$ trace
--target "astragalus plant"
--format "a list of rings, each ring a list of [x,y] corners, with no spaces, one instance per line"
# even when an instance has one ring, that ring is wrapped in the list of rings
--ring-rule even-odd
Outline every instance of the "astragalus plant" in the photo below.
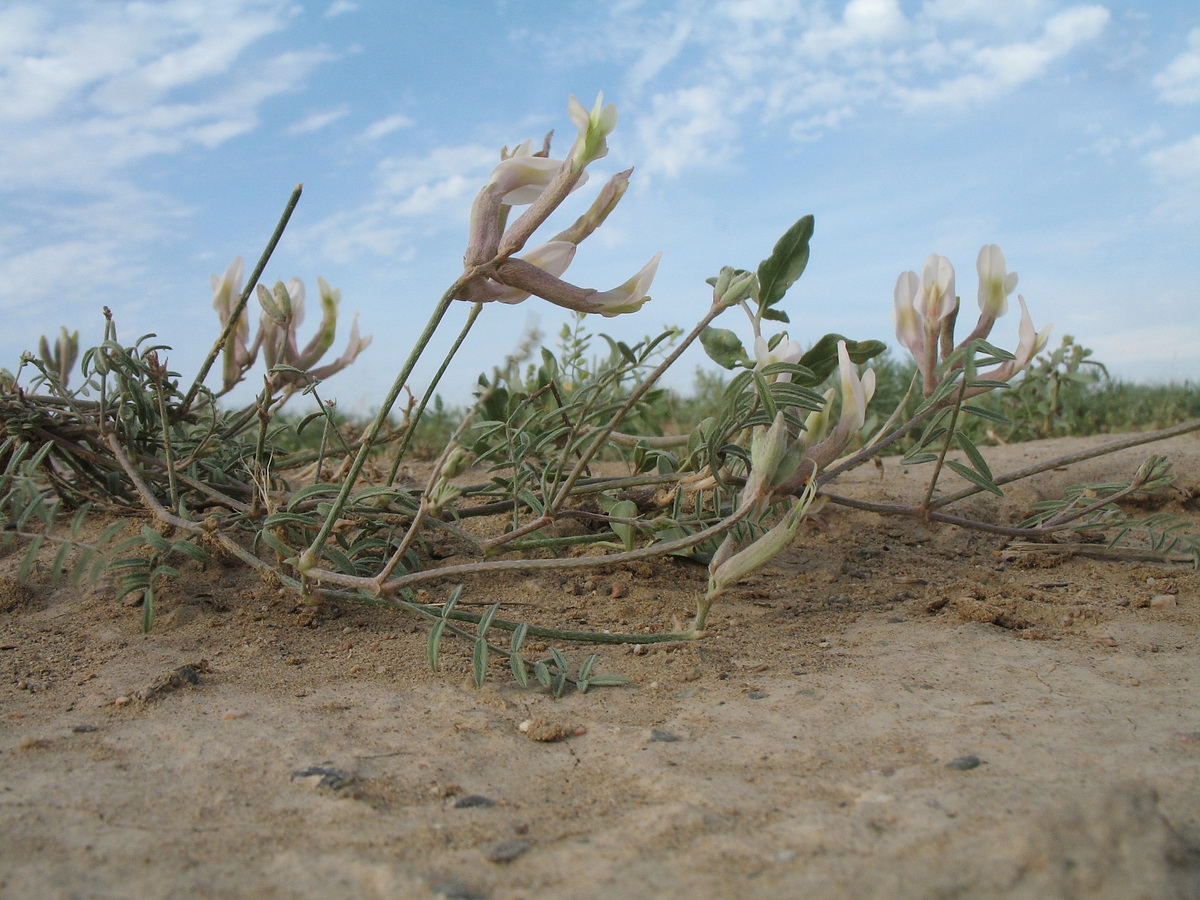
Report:
[[[203,562],[213,550],[242,561],[314,606],[332,598],[387,606],[430,622],[428,656],[435,669],[446,633],[472,641],[475,679],[482,684],[494,653],[505,658],[521,685],[532,675],[553,692],[620,681],[593,673],[594,654],[573,668],[557,648],[535,661],[521,655],[527,636],[619,644],[700,639],[715,601],[796,541],[804,517],[830,501],[1032,538],[1068,529],[1148,530],[1156,552],[1195,551],[1196,543],[1172,521],[1132,521],[1116,503],[1130,494],[1155,490],[1171,480],[1165,460],[1153,456],[1128,482],[1086,486],[1018,525],[973,520],[946,509],[966,496],[1033,473],[995,474],[961,426],[966,417],[997,417],[971,400],[1017,380],[1045,345],[1048,329],[1036,330],[1023,298],[1015,350],[989,343],[1017,282],[998,246],[985,246],[977,257],[979,317],[965,337],[955,336],[960,309],[952,263],[936,254],[897,280],[894,297],[897,340],[914,356],[918,374],[895,412],[872,410],[876,373],[863,365],[886,349],[883,343],[831,334],[800,339],[770,326],[791,324],[782,302],[807,265],[814,225],[811,215],[794,222],[756,269],[721,268],[704,293],[704,313],[689,332],[668,331],[631,344],[606,338],[607,355],[586,357],[592,338],[582,317],[632,315],[645,305],[661,254],[611,290],[575,285],[566,273],[581,245],[614,213],[629,185],[632,169],[609,178],[584,214],[532,247],[532,241],[568,196],[585,185],[590,164],[605,156],[618,113],[600,97],[589,111],[572,97],[568,110],[577,135],[563,158],[552,156],[550,138],[506,148],[473,203],[462,271],[441,297],[369,424],[350,441],[320,396],[321,380],[350,365],[368,343],[353,326],[342,356],[321,365],[334,344],[341,295],[319,280],[322,320],[311,340],[299,341],[306,290],[298,280],[268,288],[256,283],[300,195],[297,188],[260,262],[243,285],[240,259],[213,281],[213,304],[223,327],[200,371],[185,391],[167,366],[165,346],[120,343],[109,316],[104,341],[81,357],[82,387],[68,388],[71,336],[25,360],[0,393],[3,510],[12,524],[8,536],[31,541],[27,562],[48,542],[59,547],[51,569],[94,575],[106,566],[123,578],[124,592],[141,591],[145,626],[152,621],[156,589],[186,556]],[[460,596],[487,604],[489,575],[593,569],[670,555],[688,557],[709,567],[690,626],[654,633],[618,634],[572,631],[511,621],[496,603],[480,615],[459,609]],[[397,477],[427,405],[469,331],[485,315],[505,315],[510,304],[550,302],[580,316],[561,355],[546,350],[521,374],[515,362],[480,380],[478,399],[417,487]],[[650,433],[659,380],[695,341],[733,374],[716,411],[685,435]],[[909,465],[930,464],[923,502],[909,507],[864,503],[837,495],[836,477],[883,452],[904,437]],[[299,424],[320,430],[320,449],[287,453],[277,412],[298,391],[315,395],[319,410]],[[409,383],[436,330],[456,307],[463,311],[459,334],[428,385]],[[224,410],[217,401],[247,377],[260,353],[268,365],[257,399],[242,410]],[[86,544],[80,524],[101,507],[144,521],[134,535],[116,525]],[[714,327],[715,320],[736,309],[747,317],[750,352],[735,329]],[[441,565],[428,548],[449,541],[468,562]],[[939,476],[949,467],[970,483],[954,493],[938,492]],[[214,391],[204,381],[220,358],[220,387]],[[253,338],[248,304],[253,297],[260,311]],[[67,507],[79,510],[66,528],[56,522]],[[499,629],[512,633],[503,645],[490,642]],[[420,586],[444,599],[418,598]]]

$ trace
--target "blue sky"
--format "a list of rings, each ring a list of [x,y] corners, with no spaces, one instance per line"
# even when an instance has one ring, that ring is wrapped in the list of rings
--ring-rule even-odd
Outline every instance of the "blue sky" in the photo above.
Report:
[[[817,217],[809,269],[785,301],[792,337],[807,344],[828,331],[894,342],[890,308],[895,277],[937,251],[953,260],[967,313],[975,304],[975,255],[985,242],[1002,246],[1037,326],[1054,321],[1052,344],[1069,332],[1125,378],[1200,380],[1200,5],[1193,0],[1074,2],[1067,0],[695,0],[369,2],[365,0],[167,0],[138,3],[9,0],[0,10],[0,161],[0,365],[13,369],[20,353],[65,323],[94,342],[107,304],[126,342],[150,330],[172,347],[171,366],[190,377],[217,332],[208,279],[240,254],[252,266],[294,184],[305,183],[304,197],[263,281],[324,277],[343,293],[342,345],[353,310],[375,343],[323,390],[353,408],[369,409],[380,400],[434,301],[460,270],[470,204],[505,146],[557,129],[560,155],[574,138],[565,107],[572,93],[589,107],[600,89],[621,111],[608,156],[592,166],[592,183],[570,199],[577,212],[611,173],[634,166],[631,189],[607,224],[579,249],[568,280],[603,290],[619,284],[662,250],[652,301],[636,315],[595,321],[595,328],[628,339],[696,320],[711,301],[704,279],[724,265],[752,268],[799,215]],[[442,391],[456,401],[535,324],[552,340],[565,315],[533,298],[520,305],[488,308]],[[1016,317],[1012,312],[992,334],[998,344],[1015,347]],[[747,324],[730,314],[719,323],[749,336]],[[675,381],[685,387],[697,355]]]

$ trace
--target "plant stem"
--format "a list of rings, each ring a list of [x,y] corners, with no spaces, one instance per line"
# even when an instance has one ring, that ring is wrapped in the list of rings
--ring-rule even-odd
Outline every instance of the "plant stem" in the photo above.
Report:
[[[437,385],[468,334],[483,308],[483,303],[474,303],[464,325],[431,381],[418,405],[409,418],[409,424],[399,446],[395,452],[393,462],[386,483],[390,488],[394,483],[403,457],[406,452],[426,407],[434,395]]]
[[[1107,443],[1098,447],[1065,455],[996,477],[993,482],[998,486],[1020,480],[1039,473],[1145,444],[1167,439],[1200,430],[1200,418],[1187,422],[1154,431],[1141,433]],[[972,486],[940,498],[930,505],[934,509],[949,505],[979,492],[981,488]]]
[[[342,487],[317,535],[302,556],[313,566],[320,557],[320,551],[341,514],[381,430],[421,355],[453,301],[454,296],[468,277],[465,273],[443,294],[388,393],[375,418],[362,437],[360,447],[344,479]]]
[[[429,569],[400,576],[380,586],[375,579],[312,568],[307,575],[313,580],[355,589],[392,593],[418,584],[471,575],[551,569],[573,570],[612,565],[663,556],[692,546],[725,533],[754,509],[748,504],[712,526],[682,538],[629,551],[597,557],[494,560]]]
[[[293,191],[275,228],[255,268],[248,279],[239,300],[221,333],[215,342],[187,394],[175,411],[175,419],[180,418],[188,411],[210,370],[223,349],[228,338],[237,326],[242,313],[282,235],[299,200],[303,189],[303,184],[297,184]]]
[[[163,433],[164,459],[167,471],[169,495],[173,509],[179,509],[179,495],[170,432],[171,425],[168,418],[164,394],[164,387],[161,378],[154,382],[160,421]]]
[[[831,481],[839,475],[862,464],[869,459],[879,455],[882,451],[905,435],[914,428],[941,411],[942,407],[936,405],[923,410],[886,437],[864,448],[832,468],[826,470],[819,475],[816,480],[819,487]]]
[[[945,458],[954,439],[956,425],[965,395],[968,378],[964,374],[951,416],[944,443],[939,454],[924,498],[919,509],[926,511],[930,509],[930,503],[945,461]]]
[[[596,435],[559,489],[550,505],[550,510],[557,510],[568,498],[573,487],[582,475],[591,459],[637,402],[653,385],[661,376],[698,337],[709,324],[727,308],[713,304],[705,315],[693,329],[669,355],[660,363],[632,393],[606,426],[596,431]]]

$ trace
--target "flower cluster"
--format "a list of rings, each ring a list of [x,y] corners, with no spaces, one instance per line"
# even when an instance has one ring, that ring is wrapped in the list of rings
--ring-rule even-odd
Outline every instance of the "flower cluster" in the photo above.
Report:
[[[582,288],[561,279],[581,243],[601,225],[627,191],[631,169],[613,175],[588,210],[574,224],[541,245],[518,255],[534,232],[564,200],[587,180],[586,166],[608,153],[606,138],[617,122],[616,106],[603,104],[602,93],[590,112],[571,96],[568,113],[579,133],[565,161],[549,157],[549,135],[538,152],[533,152],[530,140],[500,154],[502,158],[473,204],[468,245],[464,257],[465,272],[454,297],[471,302],[518,303],[533,295],[572,310],[609,316],[636,311],[649,299],[647,294],[662,254],[656,254],[639,272],[616,288],[603,292]],[[512,208],[530,207],[510,225],[506,224]]]
[[[304,384],[310,379],[323,380],[348,367],[370,343],[373,338],[360,336],[355,313],[347,348],[339,358],[323,366],[316,365],[334,343],[341,292],[330,287],[323,278],[317,278],[323,315],[317,332],[301,350],[296,333],[304,318],[305,286],[299,278],[293,278],[286,284],[278,281],[272,291],[260,284],[255,287],[262,311],[259,330],[251,343],[248,311],[243,306],[225,341],[223,357],[223,394],[233,388],[253,365],[261,348],[269,371],[268,384],[273,389]],[[224,327],[231,321],[243,291],[243,260],[237,256],[221,277],[212,276],[213,304]],[[286,368],[275,372],[277,366]]]
[[[925,396],[932,394],[939,382],[937,369],[953,352],[974,340],[982,340],[988,337],[996,320],[1008,311],[1008,297],[1017,285],[1018,273],[1008,272],[1004,254],[997,245],[986,245],[980,250],[976,266],[979,278],[978,301],[980,316],[972,332],[956,345],[954,339],[954,327],[959,308],[958,298],[955,294],[955,274],[953,266],[947,258],[934,254],[928,257],[919,276],[913,271],[904,272],[898,277],[894,294],[894,315],[897,339],[913,356],[921,373]],[[1018,296],[1021,312],[1018,346],[1014,358],[1004,361],[993,370],[979,374],[982,379],[993,381],[1007,381],[1026,368],[1036,354],[1045,347],[1052,325],[1038,331],[1034,327],[1023,297]]]

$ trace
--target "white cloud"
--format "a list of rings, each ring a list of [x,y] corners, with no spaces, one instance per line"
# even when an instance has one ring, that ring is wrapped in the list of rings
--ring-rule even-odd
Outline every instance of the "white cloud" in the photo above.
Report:
[[[1126,321],[1110,322],[1109,328],[1099,328],[1088,337],[1087,344],[1094,352],[1096,358],[1109,365],[1136,369],[1138,377],[1159,381],[1175,380],[1182,373],[1194,371],[1196,362],[1200,357],[1195,348],[1200,347],[1200,327],[1191,322],[1175,320],[1171,322],[1170,350],[1165,349],[1163,325],[1159,322],[1145,325]],[[1178,298],[1183,302],[1161,306],[1165,309],[1194,308],[1197,297]]]
[[[738,131],[729,113],[737,106],[729,90],[721,84],[684,88],[654,97],[652,110],[638,119],[638,135],[647,150],[642,170],[648,173],[660,172],[674,176],[686,168],[718,164],[734,156]]]
[[[1200,133],[1177,143],[1148,153],[1143,159],[1158,178],[1165,181],[1182,182],[1200,182]]]
[[[1159,90],[1161,100],[1176,104],[1188,104],[1200,102],[1200,28],[1193,28],[1188,35],[1189,50],[1175,58],[1167,67],[1154,78],[1154,85]]]
[[[100,330],[100,298],[115,293],[122,295],[125,309],[137,303],[129,294],[129,285],[149,276],[152,247],[187,211],[166,195],[141,191],[129,184],[116,184],[109,196],[93,198],[72,196],[69,205],[42,194],[8,206],[8,225],[0,235],[0,283],[6,287],[0,299],[5,315],[29,322],[29,329],[21,328],[22,333],[44,333],[61,325]]]
[[[257,126],[263,102],[297,88],[316,66],[331,57],[322,50],[295,50],[245,59],[251,46],[286,26],[289,14],[282,1],[231,0],[202,6],[185,2],[81,7],[38,16],[19,7],[4,13],[9,21],[17,20],[21,35],[0,45],[0,120],[7,134],[0,146],[0,184],[5,189],[95,189],[122,169],[147,157],[194,147],[212,148]]]
[[[895,37],[903,33],[908,24],[900,8],[898,0],[849,0],[844,11],[843,20],[853,39],[877,41]]]
[[[324,14],[325,18],[332,18],[356,11],[358,8],[358,4],[349,0],[334,0],[326,10]]]
[[[318,131],[337,121],[347,115],[349,111],[347,105],[343,104],[333,109],[311,113],[288,127],[285,132],[290,135],[297,135],[310,133]]]
[[[627,79],[631,89],[636,92],[640,90],[645,84],[654,78],[679,56],[693,30],[691,19],[681,19],[672,26],[669,35],[664,39],[644,48],[640,56],[628,69]]]
[[[1051,63],[1064,56],[1080,44],[1098,36],[1108,21],[1109,12],[1100,6],[1077,6],[1051,17],[1045,24],[1041,35],[1035,40],[974,49],[968,45],[962,49],[972,51],[961,56],[959,66],[968,72],[931,88],[902,88],[897,91],[898,96],[908,107],[917,108],[942,105],[959,106],[981,101],[1025,83],[1041,75]]]
[[[362,135],[363,139],[373,141],[378,139],[398,130],[409,127],[413,124],[411,119],[402,114],[395,114],[377,121],[366,128]]]
[[[265,102],[301,87],[311,71],[332,56],[323,49],[262,49],[265,40],[287,28],[298,8],[288,0],[168,0],[152,3],[103,3],[63,0],[55,3],[19,2],[0,9],[0,221],[20,222],[0,237],[0,275],[7,312],[26,321],[20,332],[93,322],[101,302],[116,303],[131,320],[153,292],[164,293],[149,262],[166,241],[178,238],[179,221],[191,212],[159,188],[148,189],[142,164],[151,157],[189,152],[203,154],[258,127]]]
[[[1094,150],[1102,156],[1110,157],[1124,150],[1135,150],[1145,146],[1159,142],[1165,138],[1166,134],[1163,128],[1155,122],[1136,130],[1128,130],[1119,135],[1106,135],[1096,139],[1093,144]]]
[[[1007,29],[1040,19],[1045,16],[1046,3],[1042,0],[1006,0],[1002,3],[995,0],[928,0],[920,7],[919,17],[924,20],[955,23],[979,24],[991,28]]]
[[[388,157],[378,164],[374,173],[372,195],[356,207],[336,214],[305,228],[293,229],[292,237],[303,243],[318,246],[336,262],[347,263],[366,256],[394,258],[412,253],[412,242],[415,237],[448,227],[462,227],[465,242],[467,212],[473,195],[485,182],[489,172],[499,159],[498,148],[479,144],[435,147],[426,154]]]
[[[909,110],[978,104],[1043,78],[1050,67],[1102,33],[1111,15],[1103,6],[1081,3],[1064,7],[1049,0],[929,0],[915,8],[898,0],[849,0],[837,4],[788,0],[679,0],[671,4],[632,4],[602,21],[581,24],[577,39],[564,42],[562,34],[546,36],[544,53],[563,64],[595,58],[601,47],[611,60],[624,63],[627,75],[622,113],[636,123],[642,170],[676,176],[691,167],[725,164],[737,158],[746,137],[766,125],[796,141],[812,141],[872,107],[896,105]]]
[[[1155,217],[1191,229],[1200,221],[1200,133],[1191,137],[1152,151],[1143,156],[1142,161],[1163,189],[1162,199],[1154,211]]]

